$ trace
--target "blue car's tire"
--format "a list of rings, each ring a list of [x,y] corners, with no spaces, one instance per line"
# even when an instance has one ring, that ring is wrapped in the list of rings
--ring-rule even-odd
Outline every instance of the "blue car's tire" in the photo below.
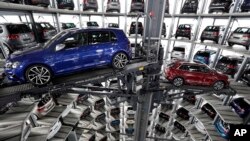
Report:
[[[112,60],[112,65],[114,69],[123,69],[126,65],[128,62],[128,58],[126,54],[122,52],[118,52],[120,53],[115,54]]]
[[[46,85],[51,81],[52,75],[50,69],[49,70],[46,66],[40,65],[35,65],[31,66],[27,69],[25,74],[26,78],[26,80],[34,85],[38,86],[42,86]]]

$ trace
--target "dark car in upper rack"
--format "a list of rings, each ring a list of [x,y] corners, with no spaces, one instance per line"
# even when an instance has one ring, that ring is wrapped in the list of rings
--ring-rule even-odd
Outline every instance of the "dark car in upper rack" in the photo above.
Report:
[[[238,27],[237,29],[233,31],[233,32],[228,39],[228,44],[229,46],[233,46],[235,44],[245,46],[246,50],[249,50],[250,42],[250,28],[248,27]]]
[[[212,86],[215,90],[220,90],[229,85],[228,76],[225,75],[217,72],[206,65],[201,63],[193,63],[182,61],[177,61],[172,63],[165,68],[165,75],[166,79],[170,81],[173,85],[177,87],[181,86],[185,84],[194,85],[208,86]]]
[[[176,111],[176,114],[180,117],[185,120],[189,120],[190,116],[189,115],[189,111],[182,107],[180,108]]]
[[[35,48],[30,48],[10,54],[12,55],[6,60],[5,67],[5,73],[8,78],[16,82],[20,82],[22,83],[29,82],[35,85],[45,85],[49,83],[54,77],[57,77],[83,71],[83,70],[96,68],[102,66],[113,66],[114,69],[123,69],[131,58],[132,53],[131,50],[130,43],[128,39],[123,31],[119,29],[109,28],[91,28],[86,29],[75,29],[65,30],[59,33],[43,45]]]
[[[144,12],[144,0],[132,0],[131,3],[131,8],[130,12]]]
[[[177,121],[174,122],[174,127],[175,127],[184,133],[186,130],[184,126],[182,125]]]
[[[9,2],[19,4],[23,3],[22,2],[22,0],[0,0],[0,2]]]
[[[35,23],[37,32],[38,32],[38,42],[42,42],[40,43],[46,42],[46,41],[51,39],[53,36],[57,34],[57,31],[50,23],[46,22],[38,22],[40,23]]]
[[[224,29],[222,26],[207,26],[203,31],[200,38],[201,42],[204,42],[204,40],[211,40],[218,44],[220,38],[222,37]]]
[[[243,2],[241,6],[241,12],[248,12],[250,9],[250,0],[243,0]]]
[[[47,7],[50,5],[50,0],[24,0],[24,3],[27,5],[34,5],[38,6]]]
[[[216,112],[212,106],[208,103],[204,104],[201,108],[201,110],[205,112],[210,118],[214,119],[216,115]]]
[[[63,29],[66,30],[64,29],[76,28],[76,25],[73,23],[62,23],[61,26],[62,24],[62,29]]]
[[[118,0],[108,0],[107,3],[107,7],[106,12],[111,12],[115,11],[119,13],[120,13],[120,1]]]
[[[222,72],[223,74],[227,74],[232,76],[232,78],[233,78],[235,74],[238,70],[240,64],[242,63],[243,59],[242,57],[232,56],[222,56],[217,63],[215,67],[216,70]]]
[[[129,32],[129,36],[132,34],[136,34],[136,22],[132,22],[130,26]],[[142,22],[138,22],[138,30],[137,34],[140,34],[142,37],[143,33],[143,26]]]
[[[179,37],[185,37],[189,39],[190,41],[191,37],[191,25],[189,24],[180,24],[177,29],[176,31],[175,38],[177,39]]]
[[[90,10],[94,10],[96,13],[98,10],[98,4],[97,0],[84,0],[83,3],[83,11]]]
[[[194,105],[195,105],[196,99],[196,98],[193,92],[184,92],[183,96],[183,100],[184,100]]]
[[[165,13],[168,13],[169,15],[169,0],[166,0]]]
[[[186,0],[181,10],[181,13],[197,13],[198,5],[198,0]]]
[[[245,101],[243,97],[239,97],[241,98],[237,98],[231,101],[231,103],[229,104],[240,117],[243,118],[247,117],[250,112],[250,103],[249,103],[246,101]]]
[[[28,25],[20,23],[1,23],[0,26],[0,38],[6,43],[10,46],[10,50],[13,51],[25,48],[33,47],[36,46],[37,42],[36,44],[34,33],[33,33]]]
[[[57,5],[58,9],[63,9],[74,10],[74,1],[72,0],[57,0]]]
[[[217,12],[224,12],[229,13],[230,9],[232,5],[232,2],[234,1],[230,0],[212,0],[210,4],[208,13]]]

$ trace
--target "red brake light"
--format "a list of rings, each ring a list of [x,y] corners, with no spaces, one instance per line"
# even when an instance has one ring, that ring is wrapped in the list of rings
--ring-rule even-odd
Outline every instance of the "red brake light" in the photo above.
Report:
[[[250,35],[248,33],[247,35],[243,35],[243,38],[250,38]]]
[[[11,40],[15,40],[19,38],[19,35],[17,34],[11,34],[6,37]]]
[[[36,110],[39,112],[40,112],[44,111],[45,107],[45,106],[41,107],[40,107]]]
[[[213,36],[218,36],[220,34],[217,32],[212,33],[215,35]]]

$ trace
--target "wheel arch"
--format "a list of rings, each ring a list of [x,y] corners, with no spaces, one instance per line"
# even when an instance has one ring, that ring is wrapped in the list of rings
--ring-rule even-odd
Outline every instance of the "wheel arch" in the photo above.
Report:
[[[47,67],[50,71],[52,78],[54,76],[54,72],[52,68],[48,65],[43,63],[34,63],[27,65],[25,68],[23,73],[25,74],[23,74],[25,81],[27,81],[26,76],[26,72],[28,69],[29,68],[32,66],[37,65],[39,65]]]

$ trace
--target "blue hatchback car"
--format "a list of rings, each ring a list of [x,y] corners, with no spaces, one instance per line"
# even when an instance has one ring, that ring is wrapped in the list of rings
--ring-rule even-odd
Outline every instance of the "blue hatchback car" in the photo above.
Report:
[[[99,28],[93,29],[73,29],[65,30],[61,32],[56,35],[42,46],[33,48],[30,48],[15,52],[9,56],[6,62],[5,67],[5,73],[10,80],[21,82],[29,82],[35,85],[39,86],[48,84],[52,78],[62,75],[69,74],[79,71],[84,70],[91,68],[95,68],[99,66],[109,65],[116,69],[123,69],[129,61],[131,57],[131,50],[130,43],[128,39],[123,31],[119,29]]]

